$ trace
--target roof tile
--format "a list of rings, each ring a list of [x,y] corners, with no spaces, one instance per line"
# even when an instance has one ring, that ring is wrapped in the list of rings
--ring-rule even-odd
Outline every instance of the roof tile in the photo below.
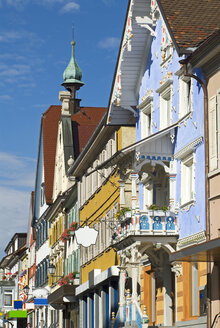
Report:
[[[158,0],[158,2],[162,7],[162,9],[172,32],[177,45],[182,52],[188,48],[193,48],[198,47],[200,43],[204,41],[211,35],[220,28],[220,0],[180,0]]]

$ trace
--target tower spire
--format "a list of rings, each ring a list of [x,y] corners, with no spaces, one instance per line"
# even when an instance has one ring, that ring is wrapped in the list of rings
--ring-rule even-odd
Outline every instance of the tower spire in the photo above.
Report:
[[[63,74],[63,78],[64,82],[62,84],[69,92],[71,87],[74,85],[76,90],[78,90],[84,83],[80,80],[82,80],[82,72],[77,63],[75,58],[74,47],[75,49],[74,32],[74,27],[72,27],[72,39],[71,43],[72,49],[72,53],[70,61]]]
[[[70,61],[63,74],[63,80],[64,80],[62,84],[66,89],[66,90],[70,92],[70,101],[71,113],[73,114],[79,111],[80,107],[79,102],[80,104],[80,99],[76,99],[76,91],[80,89],[80,87],[84,85],[82,81],[82,72],[77,63],[75,58],[74,47],[75,49],[74,30],[74,25],[72,25],[72,42],[71,40],[72,54],[70,60]]]

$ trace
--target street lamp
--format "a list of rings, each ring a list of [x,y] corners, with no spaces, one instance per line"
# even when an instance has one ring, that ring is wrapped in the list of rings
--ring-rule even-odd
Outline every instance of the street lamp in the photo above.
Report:
[[[26,285],[23,289],[26,295],[28,296],[29,291],[30,289],[28,285]]]
[[[64,276],[59,276],[55,275],[56,269],[55,265],[52,264],[54,263],[50,263],[48,267],[48,271],[51,276],[54,277],[60,278]]]
[[[49,274],[54,276],[55,275],[56,267],[51,263],[50,262],[48,269]]]

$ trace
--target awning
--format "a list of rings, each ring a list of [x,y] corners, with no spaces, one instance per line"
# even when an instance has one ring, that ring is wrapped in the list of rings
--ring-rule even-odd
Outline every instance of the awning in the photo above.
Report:
[[[57,309],[62,309],[65,304],[65,302],[64,298],[66,298],[69,296],[75,296],[75,292],[76,286],[72,285],[65,285],[60,287],[48,296],[48,304]]]
[[[220,263],[220,238],[217,238],[212,240],[204,242],[200,244],[188,247],[179,251],[172,253],[169,256],[170,262],[176,262],[174,261],[181,262],[213,262]]]
[[[169,161],[173,160],[173,144],[175,136],[175,129],[178,125],[178,122],[174,124],[133,144],[127,147],[122,149],[114,154],[113,156],[98,166],[93,170],[87,173],[86,176],[90,175],[92,173],[97,170],[104,168],[108,168],[118,163],[127,156],[128,156],[135,151],[140,160],[144,160],[146,159],[154,161],[160,160],[161,161]]]

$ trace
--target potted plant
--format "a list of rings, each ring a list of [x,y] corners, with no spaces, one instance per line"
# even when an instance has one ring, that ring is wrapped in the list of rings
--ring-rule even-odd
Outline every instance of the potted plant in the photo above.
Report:
[[[67,285],[69,283],[73,282],[73,281],[76,277],[78,273],[79,272],[73,272],[69,273],[69,274],[65,276],[60,279],[59,284],[61,286]]]
[[[60,240],[64,242],[65,242],[71,238],[70,231],[70,230],[66,228],[62,234],[61,233]]]
[[[165,214],[169,209],[169,207],[164,205],[163,206],[155,205],[157,204],[153,204],[149,206],[148,209],[152,212],[149,214],[154,216],[155,214],[160,216],[164,216],[164,212]],[[155,213],[156,212],[158,213]]]
[[[124,208],[123,208],[116,213],[115,216],[116,220],[124,219],[122,218],[124,217],[126,218],[131,216],[131,209],[127,207],[126,207]]]

